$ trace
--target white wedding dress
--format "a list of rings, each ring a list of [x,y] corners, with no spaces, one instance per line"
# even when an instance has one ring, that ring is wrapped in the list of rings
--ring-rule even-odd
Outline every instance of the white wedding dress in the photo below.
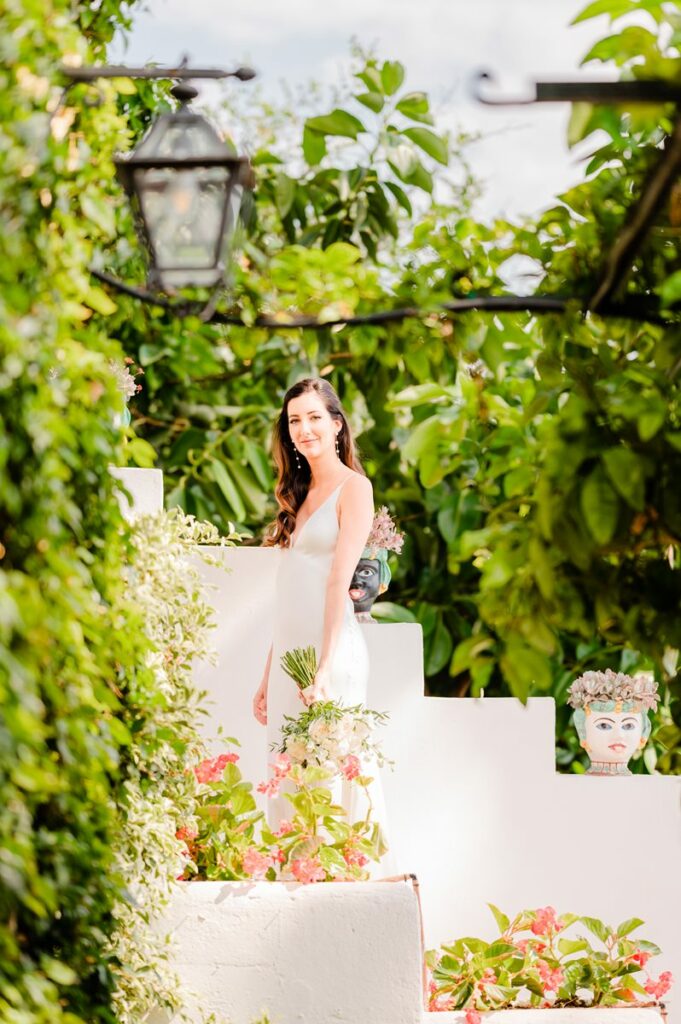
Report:
[[[280,658],[289,649],[314,646],[319,660],[321,653],[327,583],[333,560],[339,531],[337,507],[344,480],[311,515],[302,526],[290,547],[282,550],[276,582],[274,638],[267,701],[267,725],[268,745],[281,744],[281,731],[285,716],[297,717],[304,709],[296,683],[281,669]],[[343,623],[330,668],[330,698],[349,706],[366,703],[369,672],[368,652],[361,629],[355,618],[352,599],[347,595]],[[344,807],[351,823],[366,816],[366,797],[358,785],[337,779],[332,788],[334,801]],[[386,833],[385,809],[378,768],[373,764],[366,769],[375,780],[371,785],[372,817]],[[268,801],[268,823],[275,830],[281,821],[291,817],[291,803],[281,795]]]

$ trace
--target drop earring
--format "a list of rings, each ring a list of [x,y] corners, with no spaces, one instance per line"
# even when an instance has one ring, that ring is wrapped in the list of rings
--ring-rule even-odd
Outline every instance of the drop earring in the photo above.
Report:
[[[337,457],[340,459],[339,433],[341,433],[339,431],[336,435],[336,439],[335,444]]]
[[[299,471],[301,467],[301,465],[297,448],[293,444],[294,455],[295,457],[296,467]]]

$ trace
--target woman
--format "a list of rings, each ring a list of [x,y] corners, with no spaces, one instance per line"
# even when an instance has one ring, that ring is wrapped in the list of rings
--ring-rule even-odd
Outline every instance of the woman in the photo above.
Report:
[[[364,549],[373,521],[372,487],[359,462],[349,424],[333,388],[326,380],[314,378],[302,380],[288,390],[274,431],[273,448],[279,476],[275,492],[280,509],[266,545],[284,548],[277,577],[274,640],[253,704],[256,719],[268,727],[268,742],[278,744],[285,715],[298,716],[303,704],[332,699],[351,705],[366,702],[369,655],[348,593],[353,574]],[[313,685],[302,692],[279,664],[285,650],[313,645],[317,651],[318,669]],[[291,812],[290,804],[281,798],[271,802],[268,816],[272,829]],[[349,806],[355,786],[345,786],[339,797],[349,814],[355,811]]]

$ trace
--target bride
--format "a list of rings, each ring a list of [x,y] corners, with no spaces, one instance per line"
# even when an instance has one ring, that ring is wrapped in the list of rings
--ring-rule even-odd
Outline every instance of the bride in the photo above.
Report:
[[[373,521],[373,489],[359,461],[348,421],[332,386],[324,379],[312,378],[297,382],[286,394],[273,437],[273,453],[279,471],[275,493],[280,509],[265,545],[283,548],[277,576],[273,640],[261,682],[252,703],[255,718],[268,729],[268,743],[281,743],[280,731],[286,715],[296,717],[302,711],[301,702],[308,705],[315,701],[338,700],[349,706],[366,703],[369,666],[367,648],[348,593],[353,575],[367,540]],[[280,666],[281,655],[294,647],[315,647],[319,664],[313,685],[302,692]],[[290,804],[280,796],[270,801],[268,813],[270,827],[276,830],[281,820],[290,816]],[[358,808],[354,806],[356,785],[337,783],[341,791],[333,793],[353,821]]]

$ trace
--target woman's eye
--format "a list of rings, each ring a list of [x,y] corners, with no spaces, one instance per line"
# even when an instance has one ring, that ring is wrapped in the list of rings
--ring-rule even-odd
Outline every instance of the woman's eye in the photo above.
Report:
[[[621,727],[623,731],[630,731],[636,728],[636,722],[624,722]]]
[[[612,729],[612,725],[609,722],[603,721],[596,723],[595,728],[602,731],[609,731]]]
[[[360,571],[358,575],[364,578],[371,578],[373,575],[373,570],[365,568]]]

